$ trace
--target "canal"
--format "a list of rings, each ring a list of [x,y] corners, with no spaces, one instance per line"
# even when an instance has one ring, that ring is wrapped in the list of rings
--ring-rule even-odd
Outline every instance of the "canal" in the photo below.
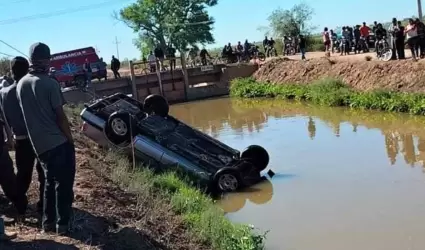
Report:
[[[400,114],[353,110],[342,108],[330,108],[278,100],[235,100],[224,98],[175,105],[171,107],[171,114],[233,147],[241,149],[251,144],[257,144],[267,148],[271,158],[269,167],[277,173],[271,180],[239,193],[227,195],[219,203],[232,221],[251,224],[262,230],[270,230],[267,236],[267,249],[301,250],[376,250],[425,249],[425,176],[424,172],[425,148],[425,118]]]

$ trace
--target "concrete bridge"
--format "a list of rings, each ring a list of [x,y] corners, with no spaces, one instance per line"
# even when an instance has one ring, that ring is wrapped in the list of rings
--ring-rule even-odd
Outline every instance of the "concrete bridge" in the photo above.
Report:
[[[94,99],[120,92],[126,94],[131,94],[138,100],[143,101],[145,97],[151,94],[158,94],[164,96],[171,103],[183,102],[202,99],[219,96],[229,95],[229,84],[231,80],[240,77],[249,77],[258,69],[258,65],[253,64],[245,65],[223,65],[211,65],[200,67],[184,69],[177,69],[173,71],[160,72],[143,75],[135,75],[133,72],[130,77],[123,78],[115,80],[109,80],[105,82],[96,82],[88,92],[83,92],[77,89],[64,91],[64,96],[68,103],[77,103],[88,102]]]

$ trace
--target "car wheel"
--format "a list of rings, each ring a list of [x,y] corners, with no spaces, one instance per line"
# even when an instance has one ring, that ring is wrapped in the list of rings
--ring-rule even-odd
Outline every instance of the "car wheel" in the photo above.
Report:
[[[135,125],[131,116],[128,112],[117,111],[117,112],[112,113],[109,117],[108,121],[105,128],[105,133],[108,140],[113,144],[118,146],[123,144],[127,145],[131,142],[134,129]]]
[[[168,115],[169,111],[169,106],[167,100],[163,97],[159,95],[155,95],[153,94],[148,96],[147,96],[144,101],[143,106],[144,111],[148,113],[149,114],[156,114],[160,116],[165,117]]]
[[[216,172],[213,179],[215,188],[220,192],[232,192],[237,190],[238,189],[242,186],[241,177],[241,176],[238,170],[234,168],[231,168],[225,167]]]
[[[248,147],[241,153],[241,158],[247,161],[252,163],[255,166],[256,170],[260,172],[264,170],[267,166],[269,162],[269,155],[267,151],[262,147],[257,145],[252,145]]]

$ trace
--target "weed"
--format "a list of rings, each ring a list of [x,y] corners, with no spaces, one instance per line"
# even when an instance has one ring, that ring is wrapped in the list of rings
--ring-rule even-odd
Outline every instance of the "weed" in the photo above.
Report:
[[[252,78],[239,78],[232,81],[230,92],[232,96],[249,98],[258,97],[279,97],[287,99],[292,99],[310,101],[316,104],[328,106],[346,106],[354,108],[373,109],[385,111],[404,112],[417,115],[421,115],[425,114],[425,94],[417,93],[405,93],[386,90],[376,90],[368,92],[363,92],[352,89],[341,80],[328,78],[317,81],[307,85],[295,84],[276,84],[259,82]]]
[[[189,178],[185,181],[176,172],[167,172],[160,174],[155,174],[147,168],[139,166],[133,169],[130,164],[127,157],[115,153],[109,152],[105,160],[114,162],[115,168],[108,174],[113,181],[119,184],[125,189],[137,194],[140,199],[149,199],[151,204],[156,203],[158,207],[165,206],[169,206],[173,213],[181,216],[187,227],[194,237],[208,245],[213,249],[230,250],[254,250],[263,248],[265,235],[257,235],[250,226],[235,224],[229,221],[223,214],[222,210],[217,207],[212,199],[207,196],[201,191],[188,184]]]

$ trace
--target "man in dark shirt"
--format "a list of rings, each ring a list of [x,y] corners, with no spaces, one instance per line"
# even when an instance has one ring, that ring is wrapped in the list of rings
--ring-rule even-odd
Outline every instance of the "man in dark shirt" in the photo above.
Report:
[[[200,55],[201,60],[201,64],[204,66],[207,65],[207,61],[206,57],[208,56],[211,60],[211,57],[205,48],[203,48],[200,52],[199,57]]]
[[[28,200],[26,194],[29,188],[32,179],[32,175],[36,156],[27,132],[25,123],[17,97],[16,86],[20,79],[27,74],[29,67],[29,63],[25,58],[18,56],[11,61],[11,65],[14,82],[13,84],[0,90],[0,102],[7,120],[15,137],[15,159],[17,171],[17,194],[21,202],[20,203],[21,207],[18,208],[18,214],[24,215],[27,208]],[[39,196],[39,201],[37,205],[38,211],[42,212],[44,185],[44,173],[39,162],[38,161],[36,167],[38,174],[38,178],[40,183]]]
[[[353,31],[354,38],[355,44],[355,53],[357,52],[361,53],[359,52],[363,49],[360,46],[360,36],[361,38],[360,29],[360,25],[356,25]]]
[[[157,59],[158,59],[159,63],[159,68],[161,72],[163,69],[164,53],[164,52],[160,46],[159,44],[158,44],[154,51],[154,54]]]
[[[40,43],[35,43],[30,48],[29,57],[30,55],[31,66],[28,74],[23,77],[17,84],[17,95],[26,125],[29,137],[32,145],[44,171],[46,180],[44,191],[43,214],[42,227],[44,232],[48,232],[55,231],[59,234],[66,234],[69,229],[72,213],[72,205],[74,197],[73,188],[76,168],[75,163],[75,147],[68,120],[63,108],[65,101],[59,85],[53,79],[49,78],[48,73],[51,55],[50,49],[46,44]]]
[[[265,52],[266,50],[267,46],[269,42],[268,38],[266,35],[265,38],[263,41],[263,46]]]
[[[377,26],[377,27],[375,31],[375,35],[376,39],[375,46],[376,52],[378,52],[378,43],[387,36],[387,31],[383,28],[382,24],[379,23]]]
[[[17,194],[16,183],[16,176],[14,172],[13,163],[8,151],[14,147],[14,146],[12,133],[4,114],[3,109],[0,104],[0,185],[6,197],[14,204],[15,208],[19,211],[23,205],[22,200]]]
[[[299,35],[299,47],[301,54],[301,59],[304,60],[306,59],[305,55],[306,51],[306,40],[304,36],[303,35]]]
[[[170,65],[170,69],[173,70],[176,68],[176,61],[175,57],[176,49],[170,44],[167,48],[167,58],[169,59]]]
[[[111,62],[111,69],[113,72],[115,79],[119,78],[121,77],[119,72],[120,66],[120,61],[116,58],[115,58],[113,54]]]

